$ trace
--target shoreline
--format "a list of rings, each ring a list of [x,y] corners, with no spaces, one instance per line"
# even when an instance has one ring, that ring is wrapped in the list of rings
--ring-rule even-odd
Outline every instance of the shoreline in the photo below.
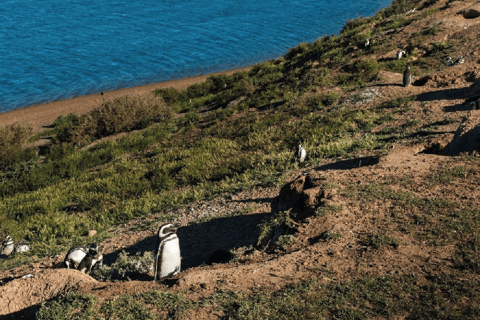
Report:
[[[239,68],[185,78],[160,82],[127,88],[117,89],[118,90],[107,91],[102,95],[99,93],[62,100],[54,101],[20,108],[0,113],[0,127],[12,124],[16,122],[29,125],[33,128],[34,132],[42,131],[45,127],[50,125],[61,115],[66,115],[73,113],[80,116],[96,108],[100,107],[103,101],[117,98],[122,96],[134,94],[143,94],[161,88],[173,88],[182,90],[193,84],[204,82],[210,76],[222,74],[230,75],[242,71],[249,71],[252,66],[248,66]]]

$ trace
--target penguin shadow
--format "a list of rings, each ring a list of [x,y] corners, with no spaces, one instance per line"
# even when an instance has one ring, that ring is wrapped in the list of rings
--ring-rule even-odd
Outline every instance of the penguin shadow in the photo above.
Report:
[[[375,84],[371,86],[373,87],[403,87],[403,84],[401,83],[379,83],[381,84]]]
[[[450,89],[441,90],[435,91],[427,92],[417,95],[416,100],[422,102],[428,102],[438,100],[453,100],[465,98],[468,96],[468,88],[452,88]]]
[[[230,200],[231,202],[248,203],[271,203],[273,200],[273,198],[257,198],[255,199],[250,199],[234,200]]]
[[[335,163],[328,164],[320,166],[319,166],[315,169],[319,171],[322,170],[349,170],[355,168],[366,166],[371,166],[376,164],[380,161],[378,156],[368,156],[370,157],[366,157],[344,160],[335,162]]]
[[[383,62],[389,62],[397,60],[396,58],[392,57],[388,57],[384,58],[381,58],[376,61],[380,63]]]
[[[179,240],[181,256],[182,257],[181,268],[182,271],[195,267],[207,264],[222,262],[228,262],[229,258],[228,252],[232,249],[255,244],[260,231],[259,225],[266,219],[267,214],[248,214],[250,215],[237,216],[214,219],[203,223],[194,224],[176,229]],[[157,236],[155,234],[129,247],[104,255],[104,264],[109,265],[113,263],[118,257],[122,250],[126,251],[129,255],[133,255],[147,251],[157,251]],[[134,280],[145,281],[151,281],[153,278],[147,275],[140,275]]]
[[[465,104],[459,104],[451,106],[445,107],[443,108],[445,112],[449,112],[464,111],[472,110],[472,107],[467,103],[463,103]]]

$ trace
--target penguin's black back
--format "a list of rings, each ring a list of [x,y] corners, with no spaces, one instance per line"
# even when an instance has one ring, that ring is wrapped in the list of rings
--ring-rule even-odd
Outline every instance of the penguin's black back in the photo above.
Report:
[[[408,65],[405,69],[403,79],[403,86],[405,86],[405,87],[411,84],[411,73],[410,68]]]

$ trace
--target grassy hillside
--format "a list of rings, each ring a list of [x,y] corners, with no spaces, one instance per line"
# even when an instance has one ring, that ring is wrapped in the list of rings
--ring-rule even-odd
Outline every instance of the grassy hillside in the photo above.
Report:
[[[16,239],[26,239],[34,243],[31,255],[42,256],[59,253],[72,244],[87,241],[85,237],[89,230],[97,229],[101,238],[112,225],[229,191],[233,192],[254,186],[278,184],[284,172],[294,166],[290,162],[294,145],[300,140],[309,151],[309,164],[318,163],[321,159],[340,156],[360,150],[382,149],[395,140],[399,134],[371,135],[373,128],[396,119],[395,113],[404,112],[412,98],[401,97],[376,108],[364,110],[343,103],[349,93],[366,85],[380,69],[400,69],[409,60],[380,64],[368,56],[395,46],[385,37],[378,37],[371,52],[351,48],[363,44],[364,40],[396,27],[399,22],[408,24],[408,19],[399,14],[412,7],[416,1],[395,1],[391,6],[372,17],[348,22],[339,36],[322,38],[311,44],[305,43],[291,49],[285,57],[255,65],[251,71],[228,76],[210,77],[205,83],[194,85],[181,92],[174,89],[159,90],[150,95],[139,97],[127,97],[105,102],[101,108],[78,118],[74,114],[56,119],[54,129],[39,134],[34,137],[53,136],[53,144],[40,156],[32,149],[23,150],[19,147],[28,139],[29,129],[19,124],[4,128],[0,180],[0,218],[2,222],[0,237],[9,234]],[[412,64],[422,71],[425,65],[417,60]],[[419,17],[430,13],[427,9]],[[2,265],[9,268],[10,262]],[[119,136],[123,132],[132,132]]]
[[[375,92],[368,89],[382,71],[402,73],[408,63],[417,79],[444,68],[443,56],[455,54],[469,39],[443,40],[441,27],[427,27],[411,34],[400,36],[398,30],[448,8],[453,1],[421,0],[394,0],[391,6],[368,18],[358,18],[347,22],[338,36],[322,37],[312,43],[303,43],[292,49],[282,58],[257,64],[250,71],[237,73],[232,76],[212,76],[204,83],[194,85],[185,90],[161,89],[144,96],[129,96],[112,101],[105,101],[100,108],[82,116],[69,115],[58,118],[52,128],[35,135],[30,128],[21,124],[0,128],[0,239],[9,234],[16,240],[25,239],[32,243],[32,251],[0,262],[0,269],[4,270],[66,251],[73,244],[85,244],[106,239],[118,224],[160,213],[164,222],[173,218],[167,211],[199,200],[258,187],[278,186],[284,183],[286,174],[300,167],[292,161],[294,147],[299,140],[309,152],[305,168],[333,159],[386,154],[393,144],[404,143],[411,145],[422,142],[440,128],[460,120],[453,113],[441,119],[421,117],[412,112],[417,95],[400,94],[373,104]],[[466,283],[453,272],[434,276],[426,284],[418,285],[415,275],[378,277],[366,276],[345,282],[325,282],[321,278],[302,281],[278,291],[260,290],[251,294],[240,292],[225,292],[201,299],[186,299],[183,295],[153,291],[100,302],[95,296],[69,294],[40,308],[38,319],[69,319],[81,309],[78,319],[97,318],[122,318],[127,313],[138,319],[154,319],[158,315],[170,315],[176,318],[187,317],[192,310],[220,310],[226,319],[293,319],[301,310],[307,319],[329,318],[338,319],[391,318],[395,315],[405,315],[409,318],[452,319],[480,316],[480,282]],[[358,188],[352,185],[344,190],[353,198],[368,195],[368,201],[383,201],[397,205],[426,208],[424,213],[438,214],[456,207],[440,206],[406,192],[393,195],[381,186]],[[479,210],[464,213],[469,227],[464,229],[470,237],[463,252],[466,262],[459,269],[478,274],[480,264],[475,257],[480,251],[477,237]],[[478,169],[467,160],[463,170],[441,173],[428,185],[447,184]],[[372,233],[364,242],[376,249],[397,243]],[[51,137],[52,143],[40,151],[24,146],[43,137]],[[408,55],[402,60],[379,58],[403,47]],[[424,236],[433,242],[452,234],[432,231]],[[414,182],[405,180],[390,182],[400,187],[413,188]],[[419,214],[417,224],[428,225],[426,215]],[[372,39],[372,49],[364,50],[363,44],[367,38]],[[94,238],[88,237],[89,230],[99,231]]]

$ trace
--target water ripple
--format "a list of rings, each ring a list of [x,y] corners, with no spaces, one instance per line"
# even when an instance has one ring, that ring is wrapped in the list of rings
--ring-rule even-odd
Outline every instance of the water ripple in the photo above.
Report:
[[[368,16],[389,4],[391,0],[276,0],[220,0],[203,1],[199,0],[138,0],[134,1],[118,0],[45,0],[40,2],[35,0],[4,0],[0,13],[3,19],[0,28],[0,112],[30,105],[124,87],[173,79],[249,65],[283,55],[292,47],[303,41],[310,42],[325,34],[338,33],[346,20],[359,16]]]

